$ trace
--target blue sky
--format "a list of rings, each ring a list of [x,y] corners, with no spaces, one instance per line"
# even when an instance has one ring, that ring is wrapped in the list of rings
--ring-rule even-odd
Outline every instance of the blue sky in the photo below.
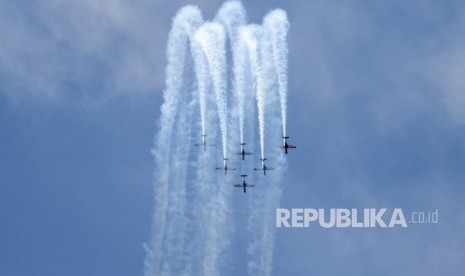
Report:
[[[250,22],[258,22],[272,8],[280,7],[287,11],[291,27],[289,38],[289,132],[298,149],[290,154],[281,206],[288,208],[337,208],[400,207],[407,211],[440,209],[440,223],[393,230],[353,229],[282,229],[277,231],[274,271],[276,275],[358,275],[368,273],[378,275],[461,275],[464,256],[465,136],[465,6],[459,1],[343,1],[244,1]],[[221,5],[221,1],[46,1],[7,1],[0,4],[0,216],[0,275],[138,275],[142,274],[144,253],[142,246],[150,237],[152,207],[153,159],[150,155],[164,86],[165,49],[171,18],[179,8],[188,3],[197,4],[209,19]]]

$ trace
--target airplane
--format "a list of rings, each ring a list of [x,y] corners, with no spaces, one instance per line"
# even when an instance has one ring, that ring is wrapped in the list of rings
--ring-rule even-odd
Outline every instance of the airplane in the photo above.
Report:
[[[266,171],[269,170],[274,170],[274,168],[268,167],[266,166],[265,161],[266,160],[267,160],[265,157],[264,159],[260,159],[262,163],[262,164],[261,168],[254,168],[254,170],[262,170],[264,174],[265,175],[266,175]]]
[[[246,187],[255,187],[255,185],[247,183],[246,184],[245,177],[247,177],[247,175],[241,175],[242,178],[243,176],[243,180],[242,184],[235,184],[234,187],[238,187],[239,188],[243,187],[243,192],[246,193]]]
[[[215,145],[211,144],[207,144],[206,142],[206,138],[204,138],[208,135],[203,134],[202,137],[202,143],[200,144],[195,144],[195,146],[199,147],[203,147],[204,151],[206,151],[206,148],[209,147],[215,147]]]
[[[236,155],[242,155],[242,160],[245,160],[245,155],[252,155],[254,154],[250,152],[246,152],[244,148],[244,147],[246,144],[247,143],[242,143],[240,144],[241,148],[240,152],[236,153]]]
[[[224,158],[223,161],[224,159],[224,163],[223,167],[216,167],[216,170],[224,170],[224,174],[227,175],[227,171],[230,170],[236,170],[236,168],[229,168],[227,164],[227,162],[228,158]]]
[[[296,146],[290,145],[287,143],[287,139],[291,138],[287,136],[284,136],[283,139],[284,145],[279,148],[284,148],[285,152],[285,154],[288,154],[288,149],[292,149],[297,147]]]

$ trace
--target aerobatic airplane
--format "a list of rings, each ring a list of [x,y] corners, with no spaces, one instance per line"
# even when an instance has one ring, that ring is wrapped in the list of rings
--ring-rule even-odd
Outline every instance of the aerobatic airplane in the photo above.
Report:
[[[224,159],[224,163],[223,167],[216,167],[216,170],[224,170],[224,174],[227,175],[227,171],[230,170],[236,170],[236,168],[229,168],[227,164],[227,162],[228,158],[224,158],[223,161]]]
[[[284,142],[283,146],[280,147],[283,148],[285,150],[285,154],[288,154],[288,149],[292,149],[297,147],[296,146],[290,145],[287,143],[287,139],[291,138],[287,136],[284,136],[283,139],[283,144]]]
[[[264,159],[260,159],[262,164],[261,167],[262,168],[254,168],[254,170],[262,170],[264,174],[265,175],[266,175],[266,171],[269,170],[274,170],[274,168],[268,167],[266,166],[265,161],[266,160],[267,160],[265,157]]]
[[[243,188],[243,192],[246,193],[246,188],[249,187],[255,187],[255,185],[247,183],[246,184],[245,177],[247,177],[247,175],[241,175],[242,178],[243,176],[243,180],[242,184],[235,184],[234,187]]]
[[[199,147],[203,147],[204,151],[206,151],[206,148],[209,147],[215,147],[215,145],[211,144],[207,144],[206,142],[206,138],[204,138],[208,135],[202,135],[202,143],[200,144],[195,144],[195,146]]]
[[[246,152],[244,148],[244,147],[246,144],[247,143],[242,143],[240,144],[241,148],[240,152],[236,153],[236,155],[240,155],[242,156],[242,160],[245,160],[245,155],[252,155],[254,154],[250,152]]]

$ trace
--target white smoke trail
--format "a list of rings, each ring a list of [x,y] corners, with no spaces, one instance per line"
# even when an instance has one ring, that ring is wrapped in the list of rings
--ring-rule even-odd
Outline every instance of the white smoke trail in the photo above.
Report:
[[[196,101],[192,100],[193,93],[184,93],[180,100],[182,105],[182,112],[179,112],[174,129],[172,141],[172,157],[170,163],[171,171],[170,182],[170,186],[168,190],[168,206],[166,214],[169,219],[166,222],[165,229],[163,261],[162,271],[163,275],[179,275],[185,271],[185,261],[187,253],[186,247],[189,242],[185,231],[189,227],[185,218],[187,201],[186,195],[187,189],[188,170],[191,165],[189,159],[192,146],[191,140],[192,128],[192,121],[194,113],[194,109]],[[186,92],[191,91],[188,80],[190,79],[186,75],[187,87],[183,88]],[[188,64],[193,64],[190,59]]]
[[[211,77],[216,97],[222,139],[223,153],[223,158],[227,158],[227,140],[228,134],[227,130],[228,126],[227,113],[227,105],[226,88],[227,84],[226,75],[226,62],[225,39],[225,35],[223,27],[219,23],[210,22],[202,25],[197,31],[195,35],[195,40],[201,45],[208,62]]]
[[[200,185],[197,191],[197,196],[193,205],[195,210],[196,230],[193,249],[196,259],[201,261],[198,265],[194,265],[195,274],[204,275],[221,275],[220,266],[225,263],[225,255],[229,244],[232,231],[230,223],[230,202],[231,188],[225,183],[225,175],[212,175],[212,163],[215,158],[214,154],[208,152],[199,157],[196,184]],[[198,82],[202,82],[204,77],[206,82],[203,88],[199,83],[200,105],[214,104],[216,100],[218,118],[220,126],[223,149],[223,159],[226,155],[227,143],[228,131],[223,127],[227,125],[229,112],[228,111],[226,89],[227,84],[226,71],[226,52],[224,48],[226,38],[221,25],[214,23],[207,23],[199,29],[192,44],[197,50],[192,51],[195,55]],[[208,130],[210,139],[216,137],[215,121],[211,109],[204,110],[201,106],[201,110],[206,111],[204,125]],[[222,19],[231,20],[230,18],[224,18],[226,9],[234,8],[226,3],[224,4],[230,8],[221,7],[216,20],[218,21]],[[207,88],[207,83],[213,86],[215,98],[213,100],[211,93],[206,94]],[[226,177],[230,181],[230,176]]]
[[[234,54],[235,49],[238,42],[238,28],[246,23],[246,14],[241,2],[237,1],[226,1],[219,10],[214,20],[222,24],[227,30],[231,45],[231,50]]]
[[[238,35],[239,27],[246,24],[246,14],[241,2],[237,1],[227,1],[221,7],[216,16],[215,20],[224,26],[228,33],[232,55],[233,65],[233,89],[238,111],[239,123],[240,143],[244,143],[244,84],[244,75],[245,53],[243,48],[239,47],[239,42]],[[232,112],[236,112],[235,110],[231,110]]]
[[[267,129],[264,133],[267,137],[267,158],[273,163],[267,165],[272,166],[276,169],[270,172],[271,177],[258,181],[259,185],[266,184],[266,188],[261,192],[260,197],[250,203],[250,212],[248,228],[254,235],[251,243],[249,244],[248,251],[250,258],[248,265],[248,271],[249,275],[271,275],[273,267],[273,257],[274,251],[275,229],[273,219],[273,212],[278,207],[281,196],[281,188],[284,171],[286,170],[287,164],[283,154],[276,146],[280,144],[280,138],[276,131],[285,120],[282,116],[285,116],[286,96],[282,89],[283,80],[285,83],[284,89],[287,85],[287,70],[282,71],[282,64],[287,64],[287,55],[282,56],[284,60],[277,60],[282,63],[277,66],[275,57],[276,49],[283,46],[282,42],[273,38],[273,33],[277,30],[270,28],[272,24],[266,23],[280,13],[273,10],[265,19],[264,25],[268,25],[263,30],[261,38],[260,48],[261,72],[263,80],[264,98],[264,103],[266,110],[266,116],[264,119],[267,125]],[[278,77],[281,72],[284,76]]]
[[[175,17],[168,41],[166,79],[166,87],[159,125],[160,130],[156,137],[154,152],[156,164],[155,206],[153,228],[153,236],[147,249],[145,264],[145,275],[224,275],[224,268],[232,235],[231,214],[231,193],[236,191],[230,185],[233,176],[216,174],[212,168],[220,156],[215,151],[192,155],[196,159],[189,161],[192,148],[190,139],[195,122],[199,122],[194,108],[199,107],[201,135],[207,134],[214,142],[220,133],[223,148],[222,155],[224,159],[232,149],[228,142],[235,144],[237,140],[244,141],[244,126],[249,133],[246,138],[253,141],[254,131],[250,130],[255,119],[252,97],[250,83],[255,83],[254,91],[258,116],[261,157],[265,158],[265,151],[275,170],[265,184],[263,180],[257,181],[256,200],[250,201],[249,229],[253,235],[248,251],[251,259],[248,265],[249,275],[271,275],[274,241],[273,215],[264,215],[274,210],[279,202],[283,173],[286,163],[282,153],[274,146],[280,143],[275,132],[281,125],[286,136],[287,59],[286,39],[288,24],[284,11],[274,11],[266,17],[263,24],[266,28],[256,25],[245,26],[245,12],[239,1],[227,1],[220,9],[215,19],[216,23],[203,23],[200,11],[194,6],[183,7]],[[235,100],[228,110],[226,36],[225,29],[228,33],[233,61],[233,88]],[[196,76],[198,93],[192,95],[189,81],[195,81],[191,76]],[[188,62],[193,62],[195,71],[189,74]],[[227,124],[236,121],[238,117],[239,124]],[[189,60],[189,49],[193,60]]]
[[[247,55],[244,45],[239,44],[236,51],[236,55],[234,57],[234,90],[236,95],[238,106],[239,121],[240,139],[240,144],[244,143],[244,119],[245,97],[244,92],[245,94],[245,70],[246,66],[245,65]]]
[[[258,113],[259,131],[260,140],[261,158],[264,159],[265,157],[265,142],[264,138],[265,134],[265,90],[263,77],[262,73],[260,53],[260,42],[263,30],[261,26],[257,25],[248,25],[240,28],[240,38],[246,45],[250,63],[251,70],[254,77],[256,90],[256,97]]]
[[[218,199],[214,207],[217,223],[214,227],[216,230],[217,241],[211,244],[211,248],[217,250],[216,258],[220,261],[218,265],[221,269],[219,275],[225,275],[229,274],[225,270],[231,269],[232,257],[236,250],[228,245],[232,242],[235,224],[230,224],[234,219],[231,212],[233,204],[232,200],[232,196],[236,191],[230,184],[237,179],[237,172],[242,170],[241,165],[237,161],[241,162],[239,158],[235,159],[231,158],[228,164],[234,167],[239,171],[232,171],[226,177],[218,175],[219,178],[217,183],[220,184],[218,188]],[[221,24],[226,32],[229,42],[230,52],[226,55],[227,59],[226,64],[234,64],[234,60],[236,55],[237,35],[239,26],[245,25],[246,20],[245,11],[242,5],[239,1],[227,1],[221,7],[215,17],[214,21]],[[238,107],[240,103],[235,92],[234,80],[231,78],[227,79],[229,91],[234,92],[226,96],[228,104],[227,109],[228,123],[228,145],[227,150],[228,154],[238,150],[237,146],[240,142],[240,131],[238,121],[239,116]],[[234,68],[228,68],[227,73],[234,73]]]
[[[206,133],[206,100],[207,87],[208,69],[208,65],[200,45],[194,40],[191,43],[191,47],[194,58],[195,67],[195,71],[197,79],[197,86],[199,98],[199,102],[201,123],[201,134],[203,138]]]
[[[156,166],[155,173],[155,178],[158,182],[155,186],[155,208],[153,218],[153,235],[149,246],[145,246],[147,253],[144,263],[146,276],[160,275],[162,270],[163,254],[163,242],[165,234],[166,216],[168,204],[167,197],[170,178],[170,160],[171,142],[173,131],[173,127],[179,107],[180,91],[183,85],[183,77],[185,59],[188,51],[188,39],[203,21],[200,10],[196,7],[192,6],[186,6],[180,10],[174,18],[168,40],[167,54],[168,64],[166,68],[166,88],[164,92],[164,103],[161,109],[161,113],[159,121],[159,131],[155,141],[154,153]]]
[[[196,196],[193,203],[194,214],[193,237],[194,242],[191,260],[195,270],[189,275],[220,275],[219,270],[219,264],[221,260],[221,254],[228,243],[228,237],[230,234],[223,226],[227,216],[224,213],[224,200],[221,196],[219,189],[224,184],[222,180],[223,176],[220,172],[219,176],[213,169],[215,160],[221,155],[216,152],[212,151],[208,151],[200,155],[197,161],[197,170],[195,183]],[[207,109],[206,114],[206,126],[209,130],[209,137],[215,141],[218,135],[216,120],[217,114],[216,110],[211,109]],[[214,105],[216,100],[212,92],[207,95],[207,104]]]
[[[221,172],[217,172],[213,169],[215,161],[217,161],[221,155],[213,151],[208,151],[198,156],[196,171],[197,169],[196,179],[194,183],[196,187],[196,197],[192,205],[194,210],[194,241],[191,260],[194,264],[193,273],[190,275],[221,275],[220,270],[221,264],[225,262],[224,254],[229,244],[231,233],[230,229],[229,208],[229,198],[231,191],[225,182],[225,177]],[[205,102],[207,106],[219,106],[218,99],[211,70],[204,51],[206,51],[198,41],[194,39],[193,44],[198,44],[201,50],[193,53],[197,53],[201,56],[194,59],[202,60],[209,73],[206,79],[206,91],[215,90],[210,93],[205,93]],[[218,109],[207,108],[205,114],[205,125],[208,130],[208,137],[215,141],[218,134],[218,127],[217,120],[220,124],[219,128],[221,131],[221,122]],[[223,139],[223,132],[220,131]]]
[[[287,87],[288,83],[287,74],[287,57],[288,53],[287,40],[287,35],[289,28],[289,23],[287,19],[287,15],[285,11],[280,9],[276,9],[269,13],[264,19],[263,25],[267,28],[267,34],[270,38],[272,43],[273,58],[278,81],[278,88],[280,99],[282,123],[283,137],[287,136],[287,94],[288,92]]]

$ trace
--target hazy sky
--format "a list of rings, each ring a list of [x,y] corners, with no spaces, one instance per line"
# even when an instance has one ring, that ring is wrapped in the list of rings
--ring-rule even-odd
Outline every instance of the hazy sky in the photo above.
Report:
[[[277,229],[274,275],[462,275],[465,239],[465,76],[465,5],[460,1],[301,1],[244,1],[249,21],[258,23],[269,10],[279,7],[287,11],[291,27],[289,35],[289,67],[288,132],[299,149],[290,153],[281,206],[288,208],[403,208],[406,212],[440,210],[438,225],[412,225],[406,229]],[[164,86],[165,49],[172,16],[185,4],[197,4],[204,13],[204,19],[212,18],[223,2],[217,1],[84,0],[16,1],[5,0],[0,6],[0,275],[140,275],[143,270],[143,243],[149,241],[153,203],[153,158],[150,154]]]

